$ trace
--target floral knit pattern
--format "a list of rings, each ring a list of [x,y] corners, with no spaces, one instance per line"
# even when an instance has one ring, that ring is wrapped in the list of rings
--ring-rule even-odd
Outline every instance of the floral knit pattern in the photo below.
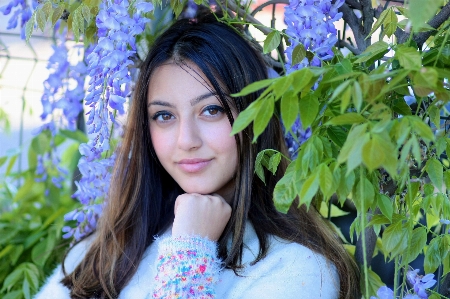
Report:
[[[219,275],[220,267],[220,261],[217,256],[217,243],[201,237],[193,236],[184,236],[173,238],[169,237],[160,241],[157,264],[157,275],[155,279],[155,289],[153,294],[153,298],[164,298],[168,299],[177,298],[190,298],[203,299],[215,297],[215,285]]]

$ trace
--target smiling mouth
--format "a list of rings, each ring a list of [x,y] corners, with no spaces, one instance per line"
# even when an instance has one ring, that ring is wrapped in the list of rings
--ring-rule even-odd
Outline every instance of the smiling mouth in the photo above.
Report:
[[[177,161],[178,166],[185,172],[190,173],[194,173],[202,171],[205,168],[209,165],[212,160],[213,159],[184,159],[178,162]]]

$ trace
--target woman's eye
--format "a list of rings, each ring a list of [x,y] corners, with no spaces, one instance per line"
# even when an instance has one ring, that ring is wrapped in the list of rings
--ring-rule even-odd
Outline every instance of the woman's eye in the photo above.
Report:
[[[224,110],[222,107],[215,105],[213,106],[209,106],[204,109],[202,113],[208,116],[215,116],[225,111]]]
[[[171,120],[173,117],[170,113],[162,111],[160,112],[158,112],[151,118],[156,121],[165,122]]]

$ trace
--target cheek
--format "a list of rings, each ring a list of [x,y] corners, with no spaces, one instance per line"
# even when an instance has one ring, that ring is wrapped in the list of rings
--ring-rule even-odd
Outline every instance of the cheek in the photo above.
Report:
[[[168,149],[171,147],[168,144],[168,136],[164,136],[160,130],[150,128],[150,131],[151,141],[156,154],[161,163],[163,164],[164,158],[164,153],[168,153]]]

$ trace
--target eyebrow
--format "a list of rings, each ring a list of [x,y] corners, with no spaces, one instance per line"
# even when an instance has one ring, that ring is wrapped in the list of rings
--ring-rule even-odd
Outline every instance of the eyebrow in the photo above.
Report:
[[[217,97],[219,95],[215,92],[213,92],[211,91],[201,95],[191,100],[190,101],[191,106],[194,106],[203,100],[213,96]],[[168,107],[172,108],[176,108],[174,105],[168,102],[158,100],[154,100],[156,101],[149,102],[147,106],[149,107],[152,105],[156,105]]]

